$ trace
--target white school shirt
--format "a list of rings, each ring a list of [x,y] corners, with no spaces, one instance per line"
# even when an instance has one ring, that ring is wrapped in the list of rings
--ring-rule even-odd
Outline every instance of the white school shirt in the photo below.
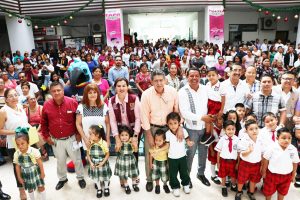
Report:
[[[275,135],[275,142],[272,139],[272,135],[273,135],[271,131],[271,130],[266,127],[265,127],[261,129],[260,128],[260,133],[258,135],[258,140],[262,141],[263,143],[263,154],[268,148],[269,147],[274,144],[277,140],[277,133],[276,129],[274,133]]]
[[[284,151],[277,141],[276,143],[271,146],[264,154],[263,156],[267,161],[268,159],[269,163],[268,167],[269,171],[273,173],[286,175],[287,174],[291,173],[293,170],[293,164],[295,163],[299,163],[299,156],[297,150],[294,146],[290,144]]]
[[[174,159],[178,159],[183,157],[186,156],[185,140],[181,140],[183,141],[179,142],[176,136],[169,130],[166,133],[166,141],[169,142],[169,147],[168,158]],[[183,130],[184,138],[186,138],[188,137],[188,133],[184,128]]]
[[[221,97],[224,96],[225,96],[225,92],[223,88],[222,86],[221,88],[221,84],[219,81],[214,85],[212,87],[211,82],[208,82],[206,85],[207,92],[208,96],[208,99],[219,102],[221,102]]]
[[[238,155],[237,146],[239,140],[237,136],[232,136],[232,150],[233,151],[229,152],[229,137],[227,135],[223,135],[225,136],[221,137],[215,148],[216,151],[219,152],[220,152],[220,157],[224,159],[232,159],[236,160]]]
[[[257,139],[255,143],[251,138],[250,138],[248,134],[239,140],[238,145],[238,152],[242,152],[241,153],[248,150],[249,146],[253,145],[253,150],[248,156],[244,156],[241,154],[240,153],[240,158],[245,161],[251,163],[257,163],[261,161],[262,157],[263,144],[262,141],[261,141]]]
[[[185,125],[188,129],[197,130],[201,130],[205,128],[205,123],[201,119],[202,116],[207,115],[207,105],[208,101],[207,90],[205,86],[200,84],[199,83],[199,87],[197,91],[193,90],[189,85],[190,84],[186,84],[186,86],[185,86],[179,90],[178,95],[179,99],[178,97],[179,109],[181,114],[184,119],[185,123]],[[196,113],[192,113],[187,92],[186,93],[186,89],[187,87],[191,94],[194,101],[195,109]],[[195,126],[192,121],[196,121],[197,123]]]
[[[225,113],[231,109],[235,110],[235,105],[238,103],[244,103],[246,100],[246,95],[250,93],[250,90],[248,85],[244,82],[240,80],[235,89],[234,88],[229,78],[221,83],[221,87],[224,88],[225,95],[226,99],[224,107],[224,113]]]

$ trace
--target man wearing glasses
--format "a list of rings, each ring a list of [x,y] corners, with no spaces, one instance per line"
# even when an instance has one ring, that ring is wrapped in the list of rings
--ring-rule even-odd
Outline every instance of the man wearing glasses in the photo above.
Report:
[[[291,130],[293,130],[295,124],[294,123],[292,119],[295,113],[295,108],[299,97],[299,93],[296,88],[293,87],[295,83],[295,74],[289,71],[288,71],[284,73],[281,78],[281,84],[274,87],[273,90],[275,90],[278,94],[282,94],[284,100],[286,105],[286,115],[287,119],[285,125],[285,127]]]

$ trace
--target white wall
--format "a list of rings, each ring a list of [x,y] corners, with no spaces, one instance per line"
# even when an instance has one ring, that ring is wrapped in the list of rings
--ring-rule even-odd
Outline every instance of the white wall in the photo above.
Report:
[[[9,39],[11,49],[12,53],[18,50],[22,53],[20,54],[23,55],[25,51],[30,52],[31,52],[31,50],[35,48],[34,41],[32,26],[27,26],[27,22],[24,20],[22,20],[22,24],[18,22],[18,18],[14,17],[9,18],[6,14],[5,18]]]
[[[254,11],[250,12],[237,12],[227,11],[229,12],[225,12],[225,25],[224,29],[225,33],[225,41],[228,41],[229,37],[229,24],[258,24],[258,31],[256,32],[243,32],[242,39],[243,41],[247,41],[254,40],[258,38],[262,41],[263,39],[274,40],[275,38],[276,30],[261,30],[261,23],[259,19],[263,17],[269,17],[271,16],[267,16],[263,13],[258,13]],[[294,33],[294,28],[297,26],[298,20],[294,19],[294,14],[290,14],[286,15],[280,14],[281,18],[281,19],[277,24],[277,30],[280,31],[289,31],[289,35],[288,37],[292,42],[296,40],[296,37],[297,33]],[[287,16],[289,20],[288,22],[284,22],[283,20],[285,16]]]

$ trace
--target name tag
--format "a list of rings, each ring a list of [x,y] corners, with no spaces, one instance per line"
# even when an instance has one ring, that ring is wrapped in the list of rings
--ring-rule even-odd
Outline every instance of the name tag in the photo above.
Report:
[[[72,114],[72,111],[71,110],[67,110],[67,114]]]

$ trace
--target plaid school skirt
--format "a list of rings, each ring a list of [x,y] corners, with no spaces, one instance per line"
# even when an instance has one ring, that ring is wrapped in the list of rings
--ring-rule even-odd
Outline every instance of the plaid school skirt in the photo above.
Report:
[[[247,182],[248,180],[251,182],[257,183],[260,182],[262,176],[261,175],[260,170],[261,166],[261,162],[255,163],[250,163],[245,161],[241,159],[239,164],[238,173],[238,182],[239,184],[243,184]]]
[[[161,179],[163,183],[165,183],[169,180],[168,171],[168,167],[167,160],[163,161],[158,161],[154,159],[153,162],[153,169],[151,170],[151,174],[152,180],[157,180]]]
[[[132,154],[121,154],[117,157],[114,174],[120,177],[120,179],[128,179],[128,177],[133,178],[137,178],[139,174],[139,172],[138,170],[135,156]]]
[[[288,194],[289,189],[291,182],[292,174],[285,174],[287,175],[277,174],[273,173],[268,170],[267,169],[265,180],[264,178],[264,183],[263,192],[265,196],[269,196],[273,195],[277,190],[278,192],[278,193],[284,196]]]
[[[38,166],[39,165],[33,165],[29,167],[21,167],[21,175],[24,180],[24,186],[25,190],[31,191],[32,190],[36,190],[37,187],[41,187],[45,185],[44,180],[40,178],[41,172],[40,174],[40,170]]]
[[[107,160],[103,166],[99,167],[95,167],[94,169],[90,166],[89,165],[88,171],[88,175],[91,179],[99,181],[109,181],[112,175],[112,173],[111,169],[109,165],[109,161]],[[104,159],[105,155],[103,151],[100,146],[96,145],[95,145],[91,147],[90,154],[91,160],[95,166],[96,165],[99,164]]]
[[[226,176],[230,176],[232,178],[236,178],[236,172],[235,168],[236,164],[237,161],[232,159],[226,159],[220,158],[220,168],[218,174],[219,177],[221,178],[225,178]]]

